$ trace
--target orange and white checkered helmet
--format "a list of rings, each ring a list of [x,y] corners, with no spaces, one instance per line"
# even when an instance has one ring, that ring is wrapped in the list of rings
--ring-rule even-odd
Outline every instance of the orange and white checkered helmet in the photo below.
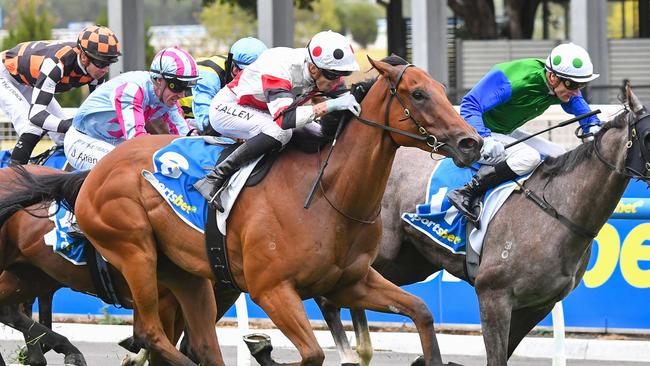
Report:
[[[93,25],[85,28],[78,34],[77,44],[81,49],[85,53],[93,59],[100,60],[112,63],[117,61],[117,57],[121,55],[120,48],[120,44],[117,37],[113,31],[106,27]]]

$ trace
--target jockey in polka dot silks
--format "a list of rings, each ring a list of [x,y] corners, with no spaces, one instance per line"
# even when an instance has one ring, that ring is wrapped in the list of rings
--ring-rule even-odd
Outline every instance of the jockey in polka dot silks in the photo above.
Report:
[[[135,71],[123,73],[98,87],[80,106],[65,137],[64,144],[65,155],[71,165],[78,170],[91,169],[100,159],[113,150],[115,146],[124,141],[142,135],[146,135],[145,124],[150,121],[160,119],[168,124],[171,134],[182,135],[189,133],[189,127],[177,102],[196,84],[198,77],[197,65],[193,57],[184,50],[176,47],[162,49],[154,58],[149,71]]]
[[[521,143],[505,149],[505,145],[516,140],[508,135],[527,122],[544,113],[550,105],[560,104],[566,112],[577,116],[589,112],[590,108],[579,90],[600,75],[593,73],[593,66],[588,52],[572,42],[554,47],[545,61],[540,59],[523,59],[495,65],[461,100],[460,112],[464,119],[478,131],[485,141],[481,152],[483,166],[467,185],[448,193],[449,201],[471,221],[478,222],[481,208],[479,197],[485,192],[501,183],[529,173],[541,162],[540,152],[526,143]],[[589,135],[594,133],[599,129],[600,121],[595,115],[580,121],[583,131]],[[559,146],[549,155],[558,155],[564,152]]]
[[[344,77],[359,69],[350,41],[337,32],[327,31],[316,34],[305,48],[272,48],[263,52],[256,61],[247,67],[213,99],[210,109],[210,123],[214,130],[225,136],[245,140],[231,155],[220,163],[206,177],[195,184],[195,188],[218,210],[223,211],[219,192],[230,176],[242,166],[269,151],[279,148],[288,143],[292,135],[292,129],[308,125],[316,118],[334,110],[348,110],[358,116],[361,107],[350,93],[318,103],[305,105],[320,93],[328,93],[344,86]]]

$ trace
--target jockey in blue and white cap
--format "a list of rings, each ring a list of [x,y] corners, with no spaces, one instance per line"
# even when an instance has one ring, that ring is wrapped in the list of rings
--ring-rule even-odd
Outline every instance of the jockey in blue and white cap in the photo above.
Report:
[[[352,95],[347,93],[339,97],[311,105],[304,105],[320,93],[329,93],[344,85],[344,77],[359,69],[350,41],[341,34],[331,31],[317,33],[310,41],[307,47],[295,48],[276,47],[264,51],[255,62],[247,67],[212,100],[210,111],[210,124],[214,130],[228,137],[247,140],[204,178],[195,184],[195,188],[219,210],[224,210],[217,194],[231,175],[242,166],[269,151],[279,148],[288,143],[292,135],[292,129],[307,125],[326,113],[337,110],[348,110],[356,115],[360,114],[360,106]]]

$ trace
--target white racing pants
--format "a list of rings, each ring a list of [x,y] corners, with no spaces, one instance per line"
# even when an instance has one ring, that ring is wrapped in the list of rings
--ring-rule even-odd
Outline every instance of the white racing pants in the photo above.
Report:
[[[31,105],[33,87],[17,82],[7,70],[2,62],[0,62],[0,109],[11,121],[15,130],[19,136],[25,133],[37,135],[43,135],[44,130],[30,122],[28,116]],[[46,109],[50,114],[63,119],[70,118],[64,112],[54,97]],[[63,144],[63,134],[55,132],[47,132],[51,139],[58,145]]]
[[[560,146],[536,135],[535,137],[506,149],[504,154],[500,157],[496,159],[479,160],[479,163],[492,165],[505,160],[507,164],[513,172],[521,176],[530,172],[541,163],[541,154],[553,157],[563,154],[566,150]],[[505,135],[496,133],[492,133],[492,137],[505,145],[530,135],[520,130],[516,130],[509,135]]]
[[[89,170],[95,166],[97,162],[116,147],[109,143],[84,134],[80,132],[71,126],[65,135],[64,144],[64,152],[69,163],[77,170]]]
[[[210,124],[215,130],[226,137],[247,140],[261,133],[263,133],[274,138],[285,145],[290,141],[292,134],[292,129],[284,130],[275,122],[269,112],[246,106],[239,105],[235,94],[228,88],[224,86],[212,100],[210,107],[209,116]]]

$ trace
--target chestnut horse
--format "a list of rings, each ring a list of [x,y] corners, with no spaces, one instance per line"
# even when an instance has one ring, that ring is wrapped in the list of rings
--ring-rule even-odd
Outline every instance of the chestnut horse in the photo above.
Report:
[[[381,221],[376,220],[394,156],[399,145],[412,146],[453,157],[457,164],[466,165],[478,159],[482,141],[475,131],[460,117],[446,97],[444,88],[424,71],[410,65],[392,65],[386,62],[369,60],[380,75],[363,96],[361,117],[352,119],[341,133],[324,176],[321,192],[316,195],[310,209],[303,209],[303,203],[318,172],[323,154],[307,154],[290,148],[281,154],[263,183],[243,190],[230,213],[227,231],[227,252],[235,284],[251,297],[298,349],[304,365],[321,365],[325,356],[314,335],[301,300],[321,295],[337,306],[402,314],[412,318],[419,332],[425,363],[429,365],[442,365],[433,325],[433,318],[423,301],[392,284],[370,268],[381,232]],[[204,246],[204,235],[183,223],[151,185],[141,177],[142,169],[152,170],[152,154],[172,141],[173,137],[147,136],[126,141],[101,160],[89,174],[23,177],[26,188],[0,200],[0,207],[15,210],[18,205],[51,198],[73,202],[78,224],[99,252],[124,275],[132,292],[136,312],[134,336],[144,347],[161,355],[161,361],[174,365],[196,365],[178,351],[165,335],[158,313],[157,278],[171,290],[180,303],[190,338],[190,348],[202,365],[224,365],[214,328],[217,310],[210,280],[215,280]],[[62,188],[81,184],[78,194]],[[161,257],[170,259],[162,264]]]

